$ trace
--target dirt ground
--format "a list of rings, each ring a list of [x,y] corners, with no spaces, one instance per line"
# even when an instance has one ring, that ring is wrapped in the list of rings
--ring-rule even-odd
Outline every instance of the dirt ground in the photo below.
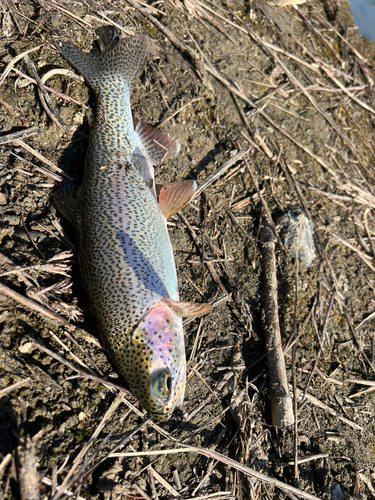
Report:
[[[375,497],[375,154],[374,131],[375,95],[374,44],[358,36],[345,0],[313,0],[293,7],[255,0],[175,0],[141,1],[4,0],[0,6],[2,29],[0,48],[2,71],[0,78],[0,267],[0,497],[9,499],[54,498],[131,499],[156,498],[245,499],[276,498],[366,499]],[[212,303],[211,314],[185,323],[188,370],[184,414],[164,424],[152,423],[135,399],[105,382],[125,386],[99,344],[77,264],[72,228],[56,211],[50,201],[60,181],[68,177],[78,184],[82,175],[89,131],[85,111],[94,105],[94,97],[84,82],[57,71],[46,76],[51,104],[42,104],[32,65],[41,77],[55,68],[71,69],[52,46],[53,39],[65,38],[90,51],[99,34],[113,25],[121,36],[143,33],[147,37],[148,54],[130,95],[134,119],[159,126],[182,143],[178,157],[156,169],[156,184],[192,178],[200,185],[246,146],[250,149],[169,223],[182,300]],[[265,301],[260,229],[266,222],[277,224],[279,215],[290,209],[303,213],[313,221],[316,258],[309,268],[293,259],[282,243],[276,245],[279,311],[287,374],[295,407],[296,425],[277,429],[272,425],[269,378],[264,339]],[[108,456],[115,451],[129,456]],[[256,480],[251,471],[264,474]],[[8,135],[21,130],[19,138]]]

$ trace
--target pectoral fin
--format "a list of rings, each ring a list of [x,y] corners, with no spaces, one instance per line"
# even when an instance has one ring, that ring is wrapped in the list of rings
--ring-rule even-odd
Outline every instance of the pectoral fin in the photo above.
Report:
[[[204,303],[186,302],[176,301],[172,301],[168,299],[163,299],[163,302],[167,303],[176,313],[179,317],[197,317],[202,316],[210,312],[211,308],[210,304]]]
[[[180,150],[180,143],[161,130],[140,121],[136,126],[135,130],[138,140],[139,147],[151,165],[166,161],[176,156]]]
[[[162,187],[159,194],[159,202],[162,212],[167,219],[169,218],[183,208],[189,201],[194,194],[197,188],[197,185],[195,181],[188,180],[186,181],[179,181],[167,184]]]

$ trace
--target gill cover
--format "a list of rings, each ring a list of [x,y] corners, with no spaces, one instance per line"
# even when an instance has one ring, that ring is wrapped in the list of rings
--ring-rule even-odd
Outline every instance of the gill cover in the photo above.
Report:
[[[185,351],[181,318],[167,304],[159,303],[148,310],[132,333],[132,371],[127,378],[128,383],[134,395],[141,403],[144,408],[158,421],[168,420],[175,408],[182,405],[184,396],[186,380],[186,368]]]

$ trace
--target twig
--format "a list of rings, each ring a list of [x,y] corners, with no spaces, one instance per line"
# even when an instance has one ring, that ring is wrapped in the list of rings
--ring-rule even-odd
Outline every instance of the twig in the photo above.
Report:
[[[172,42],[174,46],[180,50],[185,56],[189,57],[194,65],[196,72],[203,83],[211,92],[215,95],[213,88],[207,77],[206,72],[206,68],[204,64],[196,57],[195,51],[185,44],[179,41],[172,32],[153,16],[145,9],[140,6],[136,1],[132,0],[127,0],[132,6],[140,12],[153,24]]]
[[[371,114],[375,115],[375,110],[363,101],[359,99],[351,92],[336,78],[334,76],[330,70],[324,65],[322,65],[322,69],[333,82],[347,95],[355,102],[366,110],[370,112]]]
[[[64,318],[38,303],[32,300],[27,298],[4,285],[5,284],[0,283],[0,292],[9,297],[15,300],[21,304],[61,324],[70,331],[74,331],[81,332],[85,337],[89,341],[100,348],[100,343],[93,337],[83,330],[78,328],[70,323]],[[102,373],[100,370],[91,358],[70,334],[64,330],[64,334],[81,352],[95,369],[98,373]]]
[[[312,105],[323,117],[326,121],[336,132],[339,135],[356,157],[360,158],[360,154],[354,144],[343,130],[334,122],[333,118],[322,109],[317,103],[313,97],[305,88],[302,84],[287,66],[275,53],[269,52],[272,56],[282,68],[288,77],[292,84],[299,88]]]
[[[88,31],[92,32],[93,26],[89,23],[83,19],[73,14],[73,12],[63,8],[57,3],[52,0],[45,0],[43,1],[47,3],[52,5],[58,10],[62,12],[69,17],[73,19],[81,25]]]
[[[368,262],[374,259],[363,252],[347,241],[343,239],[337,235],[331,232],[330,233],[330,234],[334,239],[342,244],[356,253],[361,260],[374,272],[375,272],[375,266]]]
[[[178,215],[184,224],[191,236],[194,242],[199,253],[201,253],[200,248],[200,244],[199,239],[196,234],[194,230],[189,223],[183,214],[179,211]],[[228,293],[216,271],[213,265],[209,262],[205,261],[205,265],[206,265],[212,277],[218,286],[225,295],[228,295]]]
[[[287,494],[294,494],[301,498],[309,500],[319,500],[319,498],[280,481],[274,478],[272,478],[250,468],[216,451],[198,447],[188,446],[192,452],[195,452],[218,461],[243,473],[244,474],[262,482],[278,488]],[[182,446],[187,446],[182,443],[176,443]]]
[[[199,187],[195,193],[192,199],[196,198],[198,196],[210,185],[214,182],[228,170],[232,166],[238,161],[246,154],[250,151],[251,147],[247,146],[242,149],[229,160],[225,163],[214,173],[207,178]]]
[[[164,125],[166,123],[173,118],[183,110],[195,102],[201,101],[204,98],[200,97],[197,97],[199,98],[194,98],[189,101],[189,102],[182,106],[170,116],[161,122],[158,126],[160,127]]]
[[[224,35],[224,36],[238,47],[239,45],[238,41],[230,35],[225,30],[209,13],[205,10],[204,6],[201,2],[194,0],[190,0],[190,3],[194,5],[194,9],[199,14],[194,16],[197,20],[204,24],[205,27],[208,28],[207,24],[202,21],[201,17],[207,20],[213,26]]]
[[[69,487],[75,482],[81,481],[85,477],[92,474],[95,470],[107,460],[111,454],[115,452],[120,448],[124,447],[124,446],[132,437],[149,424],[152,426],[155,425],[152,423],[150,418],[147,418],[137,426],[130,431],[109,451],[99,460],[87,470],[85,470],[88,466],[94,459],[103,446],[109,439],[114,432],[119,426],[122,421],[128,416],[130,412],[127,412],[121,419],[119,423],[112,430],[102,441],[96,450],[86,461],[82,466],[76,476],[72,478],[69,484]],[[124,403],[129,404],[125,398]],[[58,500],[53,498],[52,500]],[[140,416],[145,417],[141,414]]]
[[[275,246],[276,238],[269,226],[264,226],[261,233],[261,239],[262,243],[261,247],[264,261],[263,276],[265,323],[265,337],[267,353],[267,362],[270,374],[270,394],[272,418],[272,422],[275,427],[281,428],[293,425],[294,419],[292,401],[289,391],[281,339],[278,311],[277,286],[276,267]]]
[[[366,59],[357,51],[353,45],[349,43],[346,37],[344,38],[337,29],[335,29],[333,25],[326,20],[316,12],[313,14],[331,30],[343,41],[344,41],[346,46],[350,48],[353,53],[363,62],[367,62],[367,59]],[[299,9],[295,9],[299,11],[297,12],[300,13]]]
[[[76,80],[83,82],[85,81],[83,76],[77,74],[72,71],[65,68],[53,68],[42,75],[41,80],[43,84],[44,85],[47,80],[52,77],[56,75],[62,75],[67,76]],[[79,102],[79,101],[73,101],[85,107],[87,107],[80,103]],[[33,80],[34,83],[37,83],[36,80]]]
[[[30,344],[43,352],[47,354],[57,361],[58,361],[65,365],[70,369],[78,373],[82,377],[113,388],[130,396],[133,394],[123,387],[116,384],[105,379],[91,374],[83,370],[79,367],[71,363],[64,358],[43,346],[36,341],[32,341]]]
[[[10,271],[6,272],[0,274],[0,278],[14,274],[24,273],[31,270],[48,271],[46,272],[60,274],[65,276],[69,276],[68,272],[71,268],[69,266],[64,264],[54,263],[57,260],[63,260],[68,259],[73,255],[71,254],[69,255],[70,252],[66,252],[67,255],[65,255],[60,259],[56,259],[52,258],[45,262],[40,263],[35,265],[24,267],[12,265],[14,263],[6,263],[14,268]]]
[[[23,227],[30,242],[33,246],[35,250],[36,250],[40,257],[44,258],[43,254],[40,251],[36,245],[33,239],[32,239],[28,230],[25,223],[23,211],[21,211],[21,220]]]
[[[134,458],[144,456],[154,456],[174,454],[185,453],[189,452],[191,448],[172,448],[174,449],[158,450],[139,451],[133,452],[116,452],[109,454],[109,458],[125,457]]]
[[[94,443],[106,424],[113,416],[122,402],[124,401],[125,396],[122,392],[116,396],[116,397],[106,412],[98,426],[96,428],[92,436],[89,440],[84,446],[75,459],[73,464],[67,475],[64,479],[62,486],[63,490],[67,487],[70,479],[81,462],[83,458],[88,452]]]
[[[332,309],[336,291],[334,289],[330,297],[329,303],[326,314],[321,331],[320,338],[318,334],[318,338],[320,347],[316,356],[314,364],[306,384],[305,392],[307,392],[311,382],[313,376],[317,368],[323,348],[324,343],[329,319],[331,314],[331,309]]]
[[[21,147],[32,154],[41,161],[47,165],[53,170],[60,173],[64,177],[68,179],[69,180],[73,181],[74,179],[63,171],[63,170],[55,165],[49,160],[42,155],[37,151],[27,144],[20,139],[18,139],[14,141],[14,142]]]
[[[312,455],[313,456],[303,458],[298,460],[298,465],[312,461],[324,458],[329,458],[329,454],[327,453],[320,453],[322,454]],[[292,466],[294,465],[294,461],[289,461],[291,462],[286,462],[281,464],[280,467],[287,467]]]
[[[85,109],[89,109],[89,107],[81,102],[67,95],[62,93],[51,87],[44,84],[50,78],[55,75],[63,75],[68,76],[84,83],[84,78],[80,75],[76,74],[69,70],[64,68],[54,68],[49,71],[42,76],[41,80],[44,85],[45,89],[52,93],[58,97],[62,98],[64,101],[67,100],[76,104],[80,106]],[[37,81],[33,78],[24,73],[16,68],[12,68],[12,72],[17,74],[29,82],[21,86],[26,87],[27,85],[32,84],[37,85]]]
[[[75,326],[69,323],[66,319],[50,310],[38,303],[32,300],[27,298],[11,289],[4,284],[0,283],[0,292],[9,297],[17,301],[22,305],[27,307],[53,320],[58,322],[70,330],[74,330],[77,328]]]
[[[30,53],[38,50],[44,45],[39,45],[36,47],[34,47],[23,52],[14,58],[12,59],[3,72],[0,78],[0,86],[5,80],[7,76],[17,62],[29,54]]]
[[[355,330],[352,324],[352,322],[346,309],[344,309],[344,314],[348,324],[350,330],[354,339],[359,352],[364,359],[368,364],[372,371],[375,372],[375,366],[369,359],[364,351],[361,343],[358,338]]]
[[[228,18],[226,17],[225,17],[218,12],[218,7],[215,9],[210,8],[209,6],[202,2],[198,2],[199,5],[204,9],[215,15],[227,23],[245,33],[246,33],[246,31]]]
[[[3,459],[0,464],[0,478],[2,475],[4,470],[11,461],[12,459],[12,454],[10,453],[8,453]]]
[[[299,227],[299,231],[296,251],[295,268],[294,304],[293,321],[293,337],[297,337],[298,296],[299,274],[299,251],[301,238],[302,224],[302,218]],[[298,429],[297,406],[297,398],[293,397],[293,415],[294,419],[293,426],[293,452],[294,458],[293,462],[294,470],[294,481],[298,480],[299,476],[298,463]],[[297,345],[295,342],[292,348],[292,378],[293,394],[296,394],[297,383],[296,370],[296,357]]]
[[[310,70],[314,72],[319,73],[319,64],[317,63],[307,63],[306,61],[274,44],[271,43],[264,40],[260,37],[258,37],[258,41],[261,41],[261,45],[263,45],[269,49],[282,54],[293,60],[306,67]]]
[[[297,335],[294,338],[294,334],[292,334],[284,348],[284,355],[286,355],[293,346],[303,334],[305,331],[309,320],[311,317],[313,309],[314,310],[316,302],[316,298],[314,302],[314,303],[311,308],[311,309]]]
[[[59,337],[50,330],[49,329],[49,333],[51,336],[55,341],[56,342],[62,346],[63,350],[71,356],[75,362],[81,365],[82,367],[93,375],[97,374],[90,368],[79,358],[71,351]],[[98,373],[102,376],[103,374],[98,368]]]
[[[370,211],[369,207],[368,209],[367,207],[364,212],[363,222],[365,229],[369,242],[371,250],[372,256],[374,259],[375,257],[375,246],[371,237],[367,222],[367,216]]]
[[[226,205],[225,207],[224,207],[227,214],[235,226],[245,238],[246,239],[254,246],[254,241],[241,226],[232,212]]]
[[[134,484],[133,486],[136,490],[144,499],[145,500],[152,500],[152,499],[138,484]],[[136,497],[139,498],[141,497]]]
[[[85,500],[85,498],[81,496],[76,496],[76,494],[71,491],[65,490],[62,491],[62,492],[65,496],[69,498],[73,498],[74,496],[74,500]],[[48,486],[51,486],[52,488],[52,480],[46,477],[43,477],[41,480],[42,483]],[[60,491],[61,487],[60,485],[56,485],[56,490],[59,491]],[[52,494],[54,493],[52,490]]]
[[[22,162],[32,166],[35,170],[58,182],[62,182],[63,178],[59,175],[54,173],[47,169],[43,167],[40,167],[25,158],[21,157],[12,151],[10,153],[11,155],[16,157],[17,158]],[[19,171],[24,173],[28,175],[32,175],[34,174],[28,172],[21,169],[16,169]]]
[[[371,313],[359,324],[355,328],[356,331],[361,329],[364,325],[365,324],[369,321],[373,320],[375,317],[375,311]]]
[[[366,380],[356,379],[346,379],[345,382],[351,383],[355,384],[368,386],[375,387],[375,381]]]
[[[370,388],[363,390],[357,393],[353,394],[349,396],[349,399],[352,399],[360,397],[371,392],[375,391],[375,387],[370,387]]]
[[[195,357],[197,349],[199,338],[200,340],[200,335],[202,327],[204,320],[204,318],[201,318],[200,321],[199,325],[195,338],[192,350],[191,351],[189,359],[189,362],[193,360]]]
[[[113,417],[122,402],[127,403],[124,394],[118,394],[107,411],[88,442],[85,445],[75,459],[71,468],[65,478],[61,486],[62,489],[66,489],[71,488],[72,485],[83,478],[85,471],[92,461],[118,428],[125,418],[130,414],[131,410],[124,413],[118,422],[101,442],[97,447],[90,457],[86,458],[91,447],[93,446],[104,427]],[[134,434],[134,430],[133,430],[115,446],[115,449],[128,438]],[[100,459],[93,467],[94,468],[105,460]],[[60,498],[61,494],[57,493],[53,498],[53,500]],[[136,431],[145,424],[144,423],[140,426],[136,427]],[[105,459],[108,458],[109,453],[107,453]],[[80,467],[79,471],[76,473],[78,467]],[[85,461],[82,465],[82,462],[86,457]]]
[[[151,465],[147,469],[151,470],[154,477],[169,493],[173,498],[181,498],[181,495],[154,469],[153,469]]]
[[[96,11],[97,15],[102,16],[105,20],[107,25],[108,22],[110,26],[113,26],[128,35],[133,36],[136,34],[133,30],[128,30],[130,29],[126,28],[113,20],[113,19],[108,18],[104,12]],[[101,22],[104,22],[99,19],[94,17],[95,16],[89,16]]]
[[[60,130],[65,131],[66,125],[61,118],[57,110],[51,100],[43,84],[36,68],[34,64],[28,55],[25,56],[25,61],[29,69],[36,81],[38,85],[38,92],[41,103],[47,114],[51,119],[60,129]]]
[[[31,127],[23,130],[12,133],[6,134],[2,136],[0,136],[0,145],[1,145],[21,140],[34,135],[40,133],[42,129],[42,127],[34,126],[36,127]]]
[[[322,409],[338,419],[344,423],[357,430],[364,430],[363,427],[340,415],[331,407],[327,405],[315,397],[308,393],[304,394],[303,390],[297,387],[297,393],[295,396],[302,402],[304,398],[305,398],[314,405]]]
[[[30,378],[26,378],[11,385],[1,390],[0,391],[0,398],[9,393],[30,382],[31,379]]]
[[[284,247],[275,225],[273,221],[272,215],[267,203],[262,194],[262,192],[259,188],[258,181],[249,164],[246,157],[244,158],[245,164],[253,185],[258,195],[263,209],[263,213],[266,221],[272,230],[275,237],[277,241],[278,245],[282,252],[285,258],[285,252]]]

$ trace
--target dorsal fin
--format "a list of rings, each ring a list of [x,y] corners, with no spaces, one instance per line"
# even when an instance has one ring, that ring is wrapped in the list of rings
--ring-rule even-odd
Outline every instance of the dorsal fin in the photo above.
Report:
[[[140,121],[135,128],[135,132],[138,138],[139,146],[151,165],[166,161],[176,156],[180,150],[180,144],[165,132],[157,128]]]

